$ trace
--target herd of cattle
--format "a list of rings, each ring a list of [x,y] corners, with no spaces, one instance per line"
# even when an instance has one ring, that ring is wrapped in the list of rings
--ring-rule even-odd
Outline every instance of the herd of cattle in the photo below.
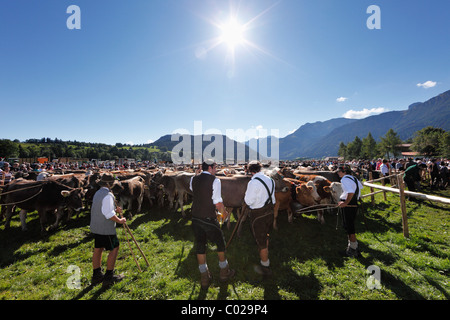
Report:
[[[2,187],[0,198],[2,217],[6,219],[5,228],[9,227],[12,215],[19,209],[22,230],[26,230],[26,218],[27,212],[38,211],[41,227],[41,232],[45,233],[47,226],[47,214],[54,214],[56,218],[50,229],[56,229],[65,213],[69,220],[73,214],[89,208],[95,193],[100,187],[98,182],[105,171],[99,170],[94,172],[78,171],[63,174],[37,173],[33,172],[24,178],[19,178]],[[149,169],[118,171],[109,171],[115,175],[116,180],[111,190],[117,199],[118,205],[127,210],[127,214],[132,215],[140,212],[144,201],[148,201],[150,206],[166,207],[177,212],[179,208],[184,218],[186,216],[183,206],[189,203],[192,199],[192,193],[189,187],[191,178],[195,173],[191,167],[173,168],[156,167]],[[263,168],[263,172],[274,180],[276,198],[274,228],[277,228],[276,222],[279,211],[287,210],[289,223],[293,221],[293,213],[300,208],[317,207],[323,205],[337,203],[342,192],[340,180],[337,174],[332,171],[307,171],[295,170],[289,167],[282,168]],[[245,207],[244,197],[248,182],[252,177],[246,173],[245,167],[227,166],[217,171],[216,175],[221,181],[223,202],[228,211],[232,210],[239,215]],[[318,215],[319,222],[324,223],[323,211],[319,210]]]

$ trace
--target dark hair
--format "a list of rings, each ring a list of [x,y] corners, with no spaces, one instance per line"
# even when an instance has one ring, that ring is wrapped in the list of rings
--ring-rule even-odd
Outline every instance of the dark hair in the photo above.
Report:
[[[351,171],[350,167],[346,166],[340,166],[339,168],[338,166],[338,171],[344,172],[346,174],[350,174],[352,173],[352,169]]]
[[[209,167],[213,167],[217,164],[214,161],[210,160],[205,160],[204,162],[203,160],[202,166],[202,170],[204,171],[208,171]]]
[[[251,161],[248,165],[248,171],[251,173],[256,173],[260,172],[261,168],[261,164],[257,161]]]

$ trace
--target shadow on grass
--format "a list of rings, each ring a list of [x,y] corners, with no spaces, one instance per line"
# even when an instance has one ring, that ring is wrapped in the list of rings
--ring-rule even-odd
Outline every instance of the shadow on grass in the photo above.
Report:
[[[340,255],[347,244],[347,238],[338,218],[334,212],[325,216],[326,222],[323,226],[313,217],[303,215],[297,216],[291,224],[287,222],[286,213],[280,213],[278,220],[278,229],[271,232],[269,249],[273,276],[267,280],[255,272],[255,266],[259,264],[259,257],[254,239],[247,220],[244,224],[240,237],[234,239],[227,251],[227,258],[231,267],[237,271],[235,278],[228,283],[222,284],[217,280],[219,272],[217,255],[213,246],[208,247],[207,260],[211,271],[215,277],[212,285],[219,287],[216,299],[221,300],[230,298],[245,299],[245,294],[239,286],[245,284],[262,289],[264,300],[282,300],[286,293],[302,300],[318,300],[323,289],[321,281],[315,273],[313,264],[316,260],[322,262],[330,271],[345,267],[346,258]],[[145,208],[128,223],[132,231],[142,225],[158,222],[158,226],[151,232],[158,237],[163,247],[166,237],[176,240],[193,242],[194,239],[190,224],[190,209],[186,210],[188,218],[183,218],[181,213],[158,208]],[[28,227],[30,232],[22,233],[18,227],[0,231],[1,248],[0,266],[3,267],[17,261],[24,260],[35,254],[40,254],[42,250],[27,251],[23,253],[16,253],[23,244],[38,241],[49,241],[47,237],[41,238],[39,220],[36,215],[29,215]],[[401,220],[385,219],[390,216],[391,203],[376,203],[375,209],[363,216],[359,215],[356,222],[358,232],[371,232],[374,241],[383,244],[383,234],[387,232],[402,232]],[[182,244],[174,258],[176,265],[173,272],[175,277],[187,279],[192,283],[188,299],[206,299],[208,290],[201,290],[199,284],[200,276],[193,246]],[[366,267],[381,261],[386,265],[392,265],[401,260],[415,270],[400,254],[389,250],[376,250],[369,244],[359,241],[363,256],[357,260]],[[400,299],[425,299],[425,297],[402,281],[398,276],[382,270],[382,283]],[[92,240],[88,232],[83,239],[67,244],[56,244],[47,253],[54,256]],[[89,225],[89,212],[84,212],[79,219],[73,218],[55,231],[75,229]],[[77,294],[73,299],[78,300],[89,294],[93,300],[100,298],[105,289],[88,286]],[[449,300],[449,295],[445,288],[436,281],[425,274],[418,272],[429,284],[438,290]],[[223,227],[225,241],[229,240],[236,222],[232,221],[230,229]],[[308,271],[308,262],[313,265]],[[430,251],[433,245],[429,243]]]

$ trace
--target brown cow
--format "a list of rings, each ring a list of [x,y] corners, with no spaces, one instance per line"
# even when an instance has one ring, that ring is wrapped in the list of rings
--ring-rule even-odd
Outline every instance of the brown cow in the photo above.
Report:
[[[55,222],[49,229],[54,229],[58,226],[61,219],[61,212],[64,207],[72,208],[77,211],[82,209],[83,204],[82,199],[85,191],[81,188],[71,188],[55,181],[32,181],[19,179],[7,185],[7,188],[4,188],[1,202],[7,205],[7,212],[5,228],[9,227],[14,205],[21,209],[20,215],[23,232],[26,230],[26,212],[37,210],[40,218],[41,230],[42,233],[46,232],[47,212],[57,212]]]
[[[313,206],[317,204],[316,197],[317,194],[315,184],[311,181],[305,182],[294,179],[288,178],[284,178],[284,182],[285,181],[291,184],[291,193],[290,191],[291,196],[295,197],[295,201],[299,204],[304,208]],[[289,215],[289,210],[288,213]]]
[[[182,172],[174,176],[175,181],[176,195],[176,199],[175,210],[177,210],[179,206],[181,210],[182,216],[184,217],[186,216],[184,210],[183,206],[189,201],[188,197],[193,195],[193,194],[190,188],[190,184],[191,178],[195,175],[194,173],[186,172]]]
[[[247,185],[251,178],[251,176],[237,174],[237,175],[226,177],[221,176],[217,177],[221,182],[221,194],[224,206],[226,207],[227,211],[237,213],[235,218],[239,219],[242,214],[241,222],[245,222],[247,212],[246,209],[247,207],[244,200],[246,189],[247,191]],[[244,223],[241,223],[237,232],[238,236],[240,234],[242,225]],[[228,227],[230,223],[230,220],[228,220]]]
[[[186,217],[184,206],[188,201],[189,196],[192,195],[192,191],[190,189],[190,181],[194,174],[189,172],[180,171],[178,172],[167,172],[154,179],[156,180],[154,181],[159,184],[159,189],[164,193],[159,195],[161,201],[164,194],[168,200],[169,208],[170,210],[174,209],[176,211],[180,208],[183,217]]]
[[[333,202],[331,192],[331,186],[330,188],[331,183],[329,180],[321,176],[317,176],[311,181],[313,181],[315,185],[320,198],[319,204],[324,204],[322,205],[330,204]],[[318,220],[323,224],[325,223],[324,216],[324,209],[318,211]]]
[[[342,196],[343,191],[342,186],[340,182],[332,182],[330,186],[331,191],[332,199],[335,204],[339,203],[340,199],[341,194]]]
[[[295,188],[296,194],[296,201],[304,207],[314,206],[316,203],[316,201],[314,197],[315,190],[314,185],[310,182],[304,183],[306,182],[298,182],[300,183],[296,184],[296,190]]]
[[[146,198],[151,206],[155,205],[154,204],[154,201],[157,200],[158,187],[157,186],[156,179],[159,171],[157,172],[146,172],[144,178],[144,198]]]
[[[85,200],[87,207],[91,205],[92,203],[93,198],[96,192],[100,189],[100,184],[99,186],[98,182],[103,174],[103,172],[97,171],[92,174],[87,176],[86,181],[86,187]]]
[[[248,184],[252,176],[237,174],[230,177],[217,177],[220,179],[222,187],[222,197],[224,205],[228,210],[236,210],[239,218],[243,213],[242,222],[246,220],[246,206],[244,206],[244,199]],[[280,174],[278,168],[273,168],[269,169],[262,169],[263,173],[272,178],[274,182],[275,188],[274,222],[273,227],[277,229],[276,220],[279,210],[288,210],[288,218],[289,222],[292,222],[292,211],[290,207],[292,200],[289,182],[283,180],[283,178]],[[241,224],[237,234],[239,234],[241,229],[242,223]]]
[[[170,171],[165,173],[159,174],[155,177],[155,181],[158,185],[159,192],[157,193],[159,206],[162,207],[166,199],[168,203],[169,210],[172,210],[174,207],[174,202],[177,196],[176,187],[176,182],[174,177],[178,174]]]
[[[317,204],[331,204],[332,202],[331,190],[330,185],[331,185],[331,181],[321,175],[317,175],[316,172],[309,174],[303,174],[293,172],[284,168],[282,173],[297,180],[307,182],[312,182],[317,193],[315,197]],[[318,210],[318,219],[322,224],[325,223],[324,216],[324,210]]]
[[[56,181],[65,185],[72,188],[84,188],[87,184],[87,178],[85,174],[76,173],[70,173],[72,174],[56,175],[51,175],[44,179],[45,180],[51,180]],[[71,208],[67,208],[67,221],[69,221],[70,220],[74,210]],[[78,219],[80,211],[77,211],[77,219]],[[85,190],[85,194],[86,192],[88,190]]]
[[[288,222],[292,224],[293,218],[293,212],[291,206],[293,199],[291,191],[290,193],[291,183],[288,181],[283,179],[283,184],[284,182],[286,189],[289,191],[281,191],[275,192],[275,196],[276,202],[274,206],[274,220],[273,225],[274,229],[278,229],[277,226],[277,222],[278,212],[281,210],[286,210],[288,215]]]
[[[133,213],[140,213],[142,205],[144,194],[144,180],[141,176],[137,176],[130,179],[119,181],[115,181],[112,188],[111,187],[111,192],[115,195],[117,200],[120,204],[122,208],[125,208],[125,204],[127,207],[127,212],[131,218],[132,216],[131,210],[133,209],[133,203],[137,201],[137,210]]]
[[[170,210],[172,210],[176,196],[175,179],[172,178],[175,173],[164,173],[160,172],[160,173],[155,175],[154,179],[158,186],[157,199],[159,206],[160,207],[164,206],[165,201],[167,201]]]
[[[331,182],[340,182],[340,178],[337,173],[336,171],[315,171],[297,170],[293,171],[293,170],[287,167],[283,167],[280,171],[283,176],[287,178],[295,178],[306,175],[321,176],[322,176]]]

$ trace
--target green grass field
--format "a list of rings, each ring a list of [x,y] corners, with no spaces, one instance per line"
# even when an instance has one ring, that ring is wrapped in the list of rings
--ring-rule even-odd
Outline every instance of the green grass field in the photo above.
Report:
[[[121,247],[116,266],[117,272],[125,274],[125,279],[106,290],[100,286],[90,287],[93,241],[89,231],[89,212],[82,213],[78,219],[74,217],[46,237],[41,237],[37,213],[28,214],[28,232],[22,233],[18,215],[14,215],[9,231],[0,226],[0,298],[6,300],[131,300],[165,299],[182,300],[263,300],[447,300],[450,296],[449,270],[450,264],[449,206],[427,201],[421,203],[407,202],[410,239],[403,238],[400,205],[398,195],[388,193],[385,202],[382,194],[377,194],[375,207],[371,207],[366,197],[363,213],[357,217],[357,231],[362,257],[350,258],[341,255],[348,241],[335,212],[325,214],[326,223],[322,226],[313,214],[297,215],[292,224],[288,224],[286,213],[280,213],[278,220],[278,230],[271,232],[270,255],[273,277],[264,281],[253,269],[260,261],[248,223],[244,223],[241,236],[233,239],[227,253],[229,263],[237,272],[234,281],[223,285],[217,281],[219,269],[215,248],[210,245],[207,257],[209,267],[215,279],[208,290],[201,290],[196,259],[193,249],[193,237],[190,220],[182,218],[181,214],[155,208],[147,208],[128,224],[150,263],[149,268],[134,244],[132,246],[143,272],[139,271],[130,253],[122,227],[117,229]],[[380,288],[368,288],[369,274],[367,270],[370,266],[377,266],[381,273]],[[223,227],[225,239],[229,239],[236,222],[233,218],[230,229]],[[77,271],[81,280],[78,288],[70,281],[77,277]],[[449,197],[450,191],[433,193],[439,196]],[[106,264],[106,254],[102,259]]]

